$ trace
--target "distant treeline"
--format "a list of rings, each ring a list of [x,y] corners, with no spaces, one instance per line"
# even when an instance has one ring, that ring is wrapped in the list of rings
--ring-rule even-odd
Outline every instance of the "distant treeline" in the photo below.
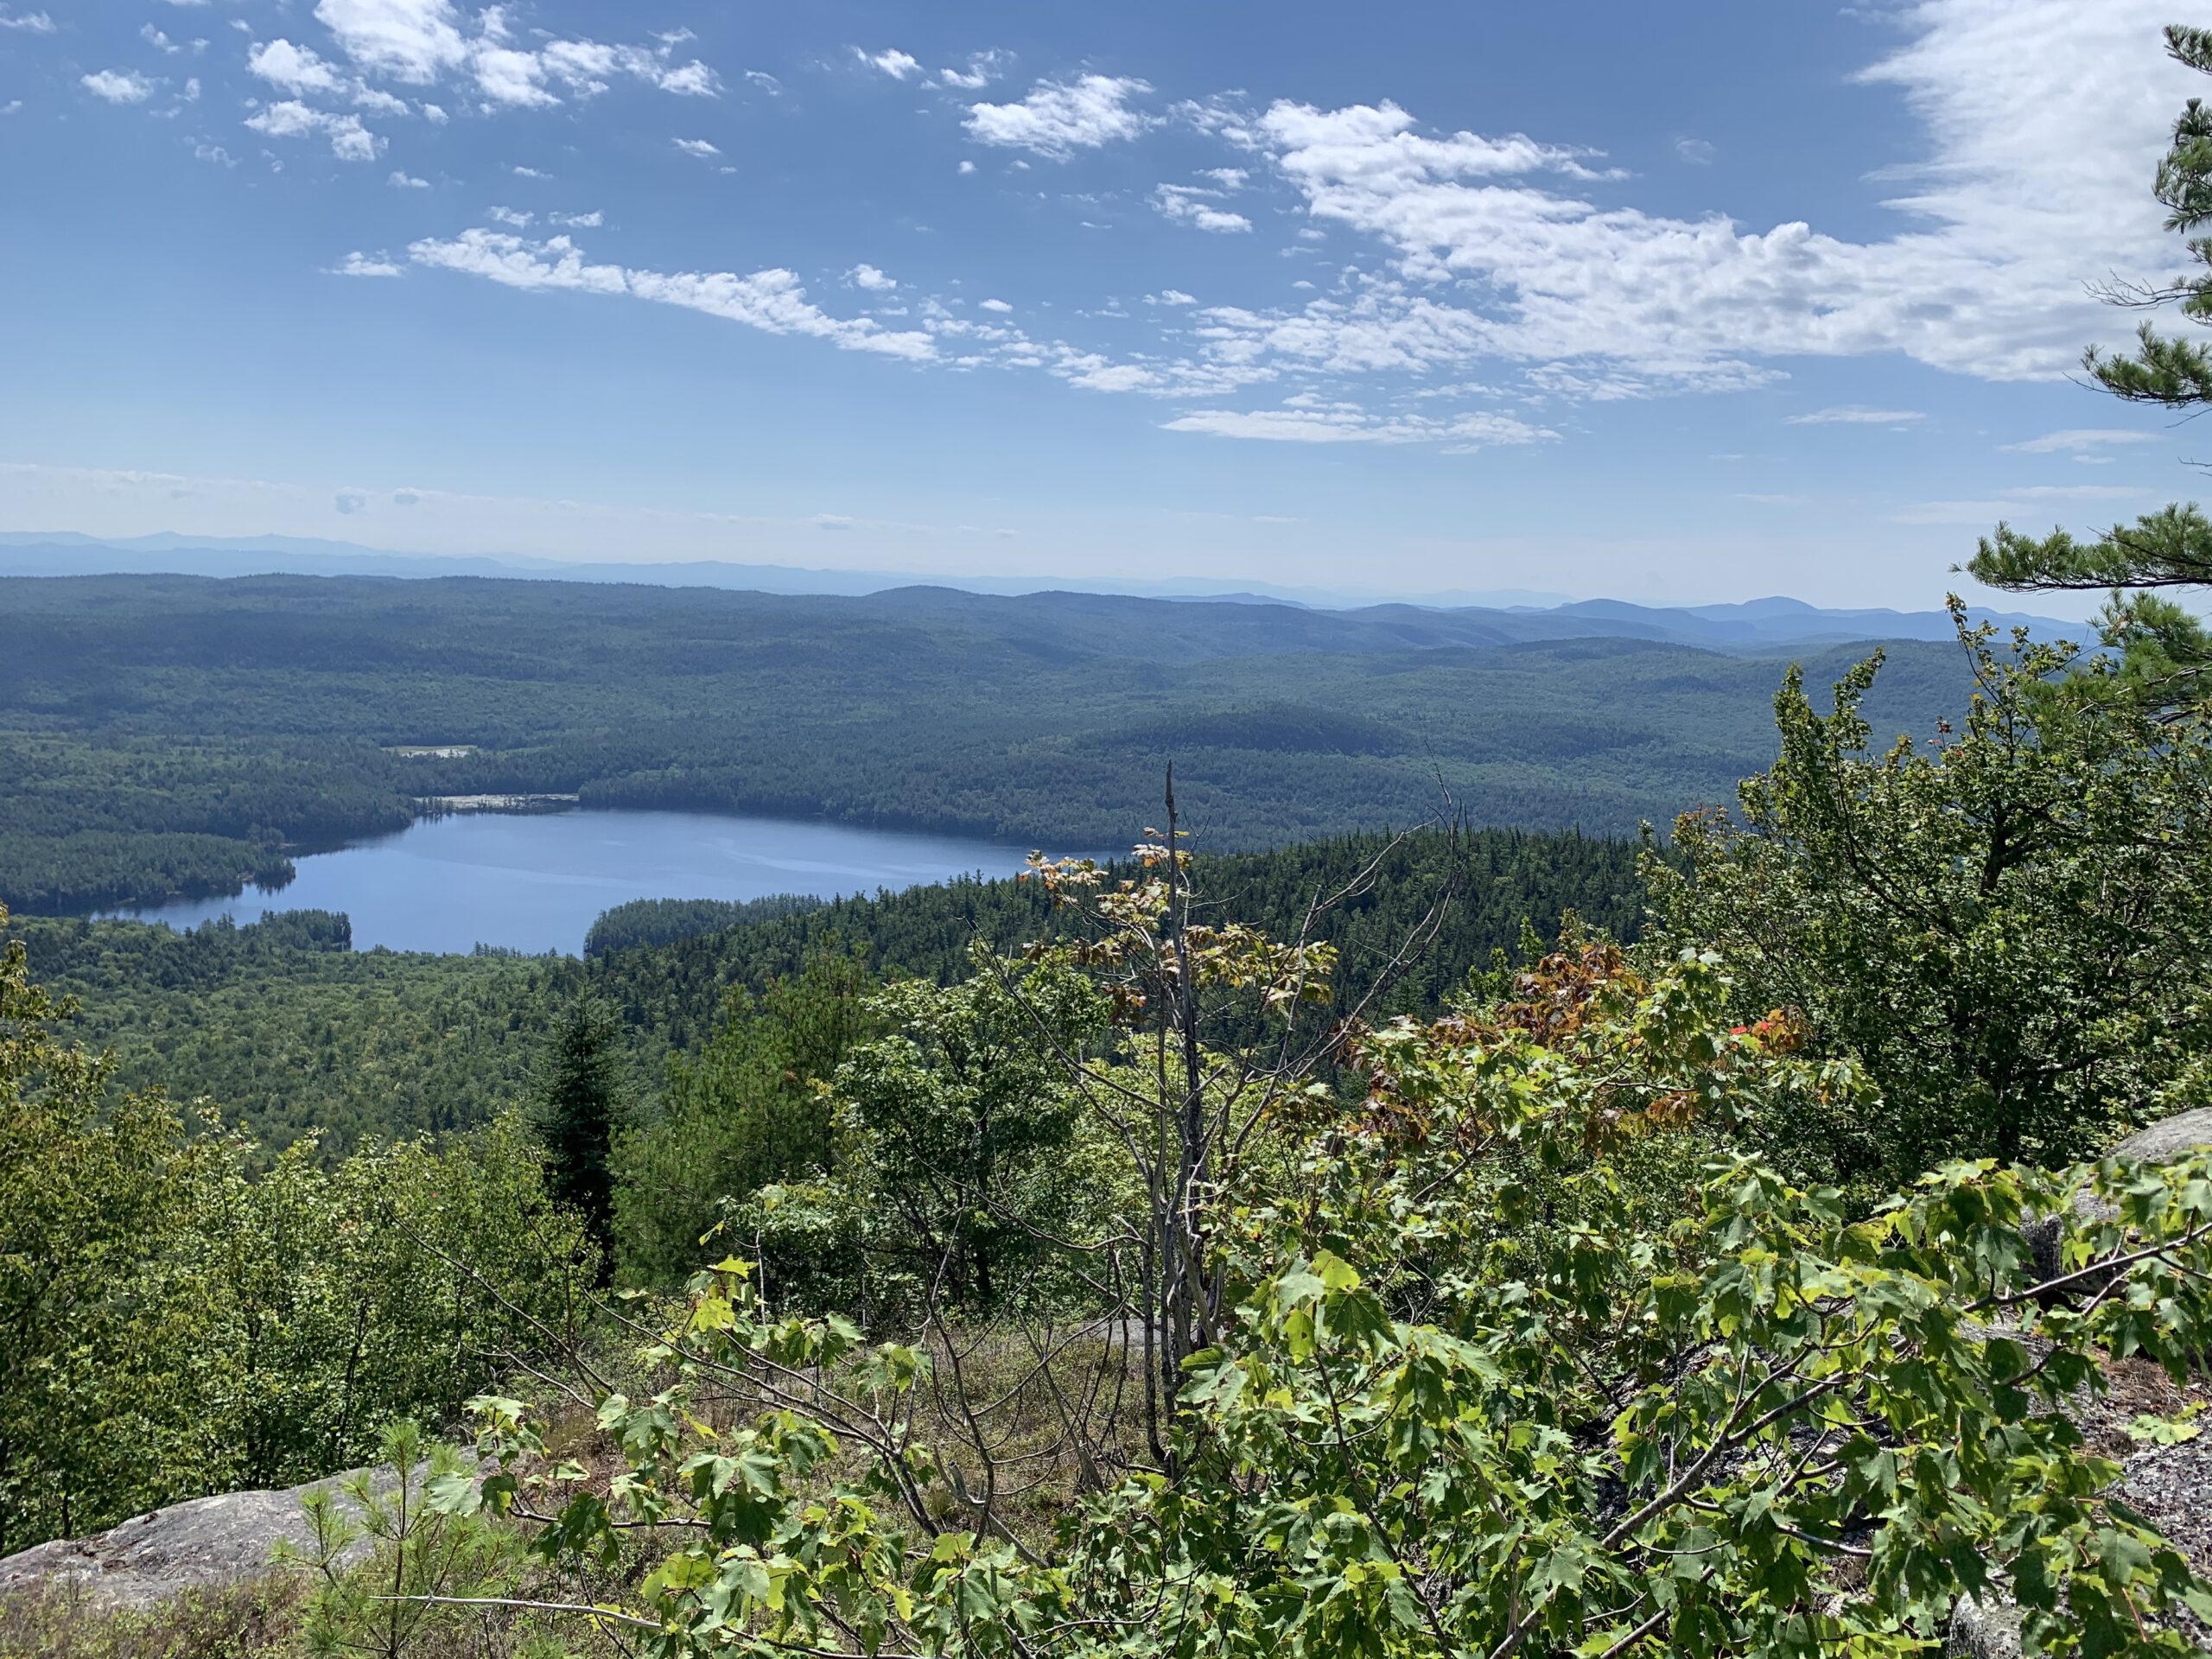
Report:
[[[779,918],[821,906],[824,900],[811,895],[779,893],[744,901],[709,899],[647,899],[630,901],[601,912],[587,931],[582,955],[590,959],[641,946],[664,944],[750,922]]]
[[[1191,605],[1065,594],[1008,601],[931,589],[844,600],[524,581],[127,577],[0,580],[0,755],[15,797],[0,823],[0,903],[48,914],[283,880],[288,849],[404,826],[421,795],[575,792],[587,806],[737,811],[985,836],[1060,849],[1124,844],[1154,814],[1162,765],[1174,760],[1187,818],[1217,848],[1258,848],[1456,813],[1476,823],[1619,834],[1732,796],[1736,779],[1770,759],[1780,661],[1620,637],[1506,642],[1446,613],[1325,613],[1267,605]],[[1963,703],[1967,680],[1955,646],[1898,644],[1868,709],[1885,731],[1926,731]],[[1863,651],[1831,647],[1807,658],[1813,683],[1833,679]],[[474,746],[454,756],[393,754],[406,746]]]
[[[589,959],[353,952],[345,917],[315,912],[282,912],[245,927],[217,921],[185,932],[134,922],[15,918],[3,932],[26,940],[37,977],[80,1000],[78,1039],[115,1052],[124,1087],[166,1087],[180,1099],[209,1096],[273,1147],[320,1128],[333,1156],[365,1141],[471,1127],[527,1098],[555,1020],[582,993],[594,993],[621,1016],[629,1081],[641,1100],[656,1096],[671,1055],[695,1052],[714,1033],[733,991],[757,995],[823,952],[855,954],[871,977],[915,976],[947,983],[966,976],[976,939],[1005,950],[1052,933],[1058,922],[1036,882],[969,880],[823,905],[767,899],[734,926],[664,944],[636,945]],[[1548,935],[1567,911],[1624,938],[1635,936],[1642,902],[1633,842],[1498,830],[1450,835],[1429,829],[1395,840],[1378,832],[1261,853],[1199,856],[1194,877],[1211,912],[1280,933],[1295,932],[1316,899],[1338,892],[1378,857],[1383,880],[1318,918],[1317,933],[1340,946],[1339,997],[1347,1001],[1371,984],[1397,944],[1447,888],[1452,897],[1432,949],[1397,983],[1384,1008],[1424,1008],[1521,936],[1524,920]]]

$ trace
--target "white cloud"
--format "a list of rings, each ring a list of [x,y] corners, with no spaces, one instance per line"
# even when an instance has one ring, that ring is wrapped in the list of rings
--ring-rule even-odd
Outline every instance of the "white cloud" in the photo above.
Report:
[[[973,174],[976,170],[975,163],[970,160],[963,159],[957,163],[957,172],[963,175]]]
[[[1001,299],[994,297],[980,302],[979,309],[996,314],[1010,314],[1014,308],[1010,303]]]
[[[1713,143],[1701,138],[1685,137],[1675,140],[1675,148],[1677,156],[1685,162],[1698,166],[1711,165],[1718,157],[1718,149]]]
[[[1010,59],[1009,54],[994,49],[971,55],[967,69],[942,68],[937,79],[944,86],[967,91],[980,90],[999,78]]]
[[[315,15],[332,33],[347,55],[362,69],[412,84],[429,85],[468,60],[469,47],[461,30],[458,15],[449,0],[319,0]]]
[[[348,253],[338,264],[329,268],[329,274],[361,277],[397,277],[403,275],[403,268],[382,253],[372,256],[356,251]]]
[[[1147,302],[1159,305],[1180,307],[1192,305],[1197,302],[1194,296],[1173,288],[1167,288],[1160,290],[1158,295],[1147,294],[1144,296]]]
[[[1153,90],[1147,83],[1133,78],[1088,74],[1072,81],[1039,82],[1020,103],[971,105],[963,124],[976,142],[995,146],[1018,148],[1063,162],[1078,150],[1134,137],[1155,123],[1155,118],[1128,107],[1128,99]]]
[[[450,0],[319,0],[314,15],[327,28],[347,58],[363,73],[415,86],[431,86],[449,79],[469,86],[492,107],[541,107],[603,92],[616,78],[638,80],[678,96],[715,96],[721,86],[715,71],[700,60],[675,61],[673,49],[689,36],[680,31],[661,35],[656,47],[610,45],[589,40],[536,37],[537,45],[518,45],[503,5],[493,4],[467,18]]]
[[[922,68],[919,61],[907,53],[893,48],[873,54],[858,46],[850,48],[860,63],[880,72],[895,79],[905,80],[918,73]]]
[[[715,72],[702,61],[694,60],[679,66],[665,68],[652,77],[653,83],[660,91],[680,96],[714,97],[720,93],[720,82]]]
[[[1787,417],[1784,423],[1793,425],[1816,425],[1831,424],[1897,426],[1918,423],[1927,418],[1924,411],[1904,410],[1890,410],[1859,405],[1845,405],[1827,408]]]
[[[12,99],[3,105],[0,105],[0,117],[10,116],[19,112],[23,106],[21,99]]]
[[[594,210],[588,213],[550,213],[547,216],[549,222],[555,225],[575,228],[600,228],[604,223],[603,211]]]
[[[897,282],[875,266],[861,263],[853,267],[847,274],[847,280],[854,286],[871,291],[888,291],[897,288]]]
[[[139,32],[141,39],[166,55],[179,55],[186,49],[184,46],[171,40],[164,31],[149,23],[142,27]]]
[[[382,137],[367,130],[356,114],[338,115],[315,109],[295,99],[274,104],[250,117],[243,123],[247,128],[270,137],[306,137],[321,134],[328,139],[333,154],[339,159],[352,162],[373,161],[385,145]]]
[[[97,97],[116,105],[133,105],[145,102],[155,91],[157,83],[134,71],[102,70],[80,76],[80,84]]]
[[[1193,411],[1164,423],[1166,429],[1255,440],[1307,442],[1443,443],[1462,449],[1527,444],[1557,437],[1555,433],[1507,416],[1478,412],[1446,420],[1405,415],[1377,416],[1355,406],[1289,407],[1256,410],[1207,410]]]
[[[1156,210],[1172,220],[1189,224],[1202,231],[1224,233],[1249,232],[1253,226],[1244,215],[1214,207],[1211,199],[1218,199],[1222,193],[1217,191],[1161,184],[1155,188],[1152,200]]]
[[[528,212],[522,212],[495,205],[486,210],[486,215],[494,221],[518,229],[527,227],[532,221],[534,215]]]
[[[50,35],[55,32],[56,27],[49,15],[42,10],[16,14],[3,7],[0,7],[0,29],[40,35]]]
[[[335,92],[344,83],[338,71],[310,48],[299,46],[280,37],[256,47],[248,54],[247,67],[251,73],[293,93]]]
[[[690,308],[777,334],[798,334],[824,339],[842,347],[911,359],[936,357],[936,344],[928,333],[887,331],[872,318],[838,318],[825,313],[806,298],[801,280],[788,270],[771,269],[742,275],[728,272],[664,272],[588,263],[566,235],[531,242],[514,234],[476,228],[448,239],[428,238],[411,244],[409,251],[415,263],[475,276],[518,289],[620,295]]]
[[[1281,101],[1256,117],[1217,106],[1189,117],[1193,125],[1268,156],[1316,219],[1373,238],[1407,289],[1451,310],[1465,356],[1621,368],[1656,388],[1745,375],[1756,359],[1897,353],[1948,371],[1997,380],[2063,375],[2088,340],[2125,338],[2126,323],[2083,294],[2086,278],[2164,269],[2172,257],[2145,181],[2191,75],[2159,60],[2155,44],[2165,12],[2156,1],[1919,0],[1893,13],[1908,39],[1859,79],[1898,88],[1928,135],[1927,157],[1891,206],[1904,227],[1887,238],[1853,241],[1796,222],[1751,231],[1720,215],[1683,219],[1622,205],[1590,153],[1520,137],[1427,133],[1391,104],[1328,110]],[[1608,189],[1563,188],[1545,174]]]
[[[388,183],[392,188],[426,189],[430,188],[429,181],[426,179],[412,176],[402,170],[395,170],[389,175]]]
[[[2053,432],[2033,439],[1999,447],[2009,452],[2041,454],[2063,453],[2079,456],[2111,447],[2158,442],[2159,435],[2138,430],[2110,429],[2075,429]]]
[[[421,105],[421,111],[424,118],[432,124],[441,125],[445,124],[449,118],[443,108],[434,103],[426,102]]]
[[[677,148],[690,155],[702,158],[715,156],[721,154],[717,146],[706,140],[693,138],[676,138],[671,141]]]
[[[533,180],[543,180],[551,177],[550,174],[525,165],[517,164],[509,168],[512,175],[518,177]]]

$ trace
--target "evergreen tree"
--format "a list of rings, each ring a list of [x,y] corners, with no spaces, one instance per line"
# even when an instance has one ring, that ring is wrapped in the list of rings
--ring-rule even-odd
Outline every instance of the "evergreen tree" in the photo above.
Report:
[[[2002,524],[1980,546],[1967,569],[1986,585],[2018,592],[2112,589],[2103,620],[2107,642],[2125,648],[2128,684],[2154,704],[2171,709],[2202,701],[2212,662],[2212,631],[2163,591],[2212,586],[2212,521],[2194,504],[2176,504],[2085,541],[2060,530],[2037,539]],[[2184,233],[2193,270],[2166,283],[2115,285],[2105,296],[2114,303],[2143,308],[2178,307],[2181,315],[2199,325],[2212,325],[2212,235],[2196,234],[2212,219],[2212,110],[2191,98],[2177,122],[2172,143],[2158,170],[2153,193],[2168,211],[2165,228]],[[2086,372],[2103,390],[2128,401],[2191,413],[2212,405],[2212,349],[2190,339],[2161,334],[2145,321],[2133,354],[2110,355],[2092,346],[2083,357]],[[2164,31],[2169,54],[2192,69],[2212,75],[2212,29],[2173,25]]]
[[[557,1028],[538,1103],[537,1127],[548,1152],[547,1185],[556,1202],[578,1213],[603,1252],[611,1244],[613,1195],[611,1157],[614,1138],[626,1115],[619,1055],[620,1035],[614,1019],[603,1004],[588,997],[572,1005]]]

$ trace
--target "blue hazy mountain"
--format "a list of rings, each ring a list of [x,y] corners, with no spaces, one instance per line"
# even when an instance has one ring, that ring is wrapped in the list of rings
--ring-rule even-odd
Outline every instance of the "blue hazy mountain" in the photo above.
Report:
[[[397,553],[339,541],[277,536],[207,539],[169,531],[129,538],[100,538],[73,532],[0,532],[0,577],[169,573],[223,578],[277,574],[413,579],[459,576],[704,588],[774,594],[865,597],[899,594],[904,605],[927,607],[918,595],[932,592],[1055,601],[1021,608],[1007,619],[1051,630],[1052,619],[1096,613],[1084,598],[1236,603],[1260,613],[1208,623],[1241,638],[1245,650],[1378,650],[1501,645],[1582,638],[1634,639],[1753,654],[1865,639],[1949,639],[1954,630],[1945,612],[1822,608],[1785,596],[1694,607],[1659,607],[1608,599],[1578,601],[1533,590],[1456,590],[1379,601],[1376,594],[1193,578],[1148,582],[1108,578],[918,577],[914,574],[719,562],[577,563],[523,556],[442,556]],[[2087,633],[2080,623],[1975,608],[1974,620],[2030,627],[2041,635]]]

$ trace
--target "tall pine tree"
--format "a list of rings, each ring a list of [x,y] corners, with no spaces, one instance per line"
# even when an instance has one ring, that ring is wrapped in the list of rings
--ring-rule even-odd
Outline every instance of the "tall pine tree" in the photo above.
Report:
[[[1986,585],[2018,592],[2111,589],[2103,620],[2107,641],[2125,650],[2128,682],[2147,700],[2171,709],[2201,703],[2212,693],[2212,635],[2202,620],[2164,594],[2172,590],[2212,587],[2212,521],[2194,504],[2171,505],[2085,541],[2062,530],[2037,539],[2004,524],[1981,543],[1967,569]],[[2171,145],[2158,170],[2153,194],[2167,210],[2166,228],[2185,234],[2190,266],[2170,282],[2120,285],[2106,291],[2114,303],[2148,308],[2175,307],[2193,323],[2212,327],[2212,235],[2196,234],[2212,221],[2212,110],[2191,98],[2176,124]],[[2212,347],[2187,338],[2160,334],[2146,321],[2133,353],[2113,356],[2091,346],[2083,365],[2094,382],[2121,399],[2190,413],[2212,406]],[[2192,69],[2212,75],[2212,29],[2173,25],[2164,31],[2169,54]]]
[[[620,1028],[605,1005],[587,996],[572,1006],[559,1023],[542,1086],[535,1122],[548,1154],[548,1188],[556,1201],[582,1217],[607,1261],[612,1236],[613,1180],[610,1163],[613,1141],[627,1114],[620,1061]]]

